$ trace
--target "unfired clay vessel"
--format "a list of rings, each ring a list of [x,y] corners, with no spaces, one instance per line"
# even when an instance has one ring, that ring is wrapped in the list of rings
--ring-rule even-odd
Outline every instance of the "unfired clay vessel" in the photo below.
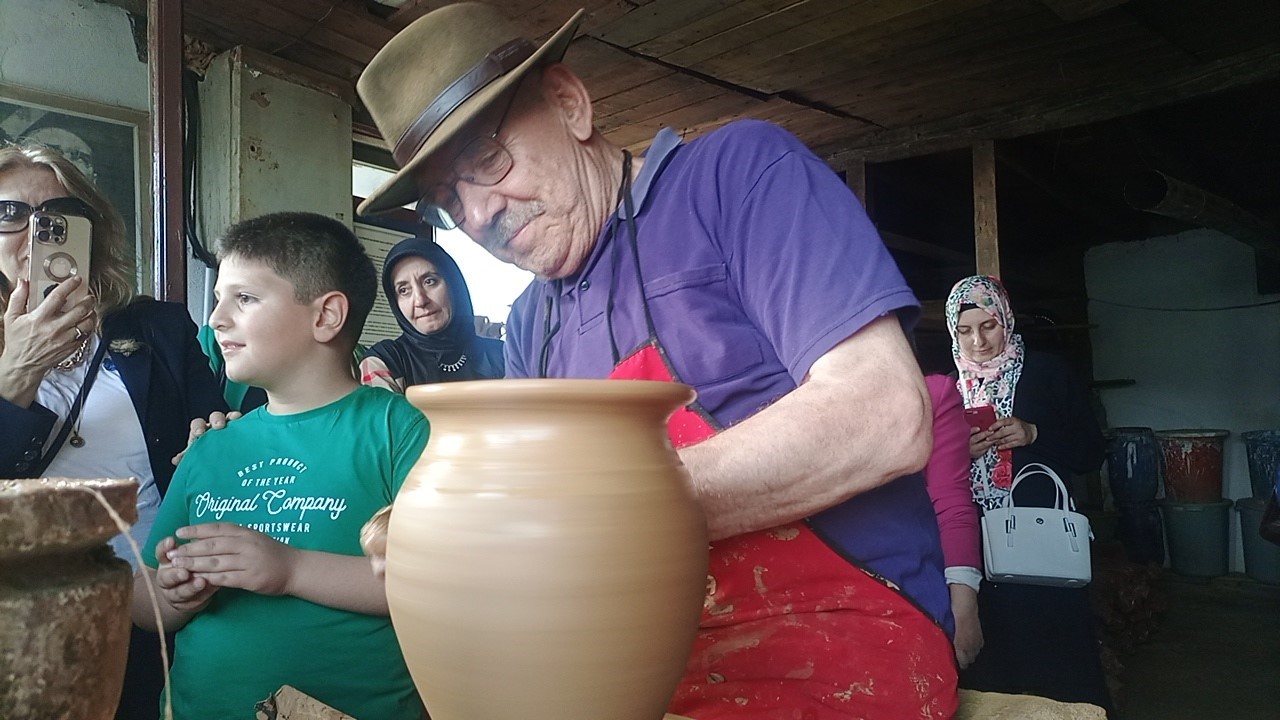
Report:
[[[687,475],[667,439],[665,423],[671,413],[694,398],[690,387],[671,383],[613,380],[494,380],[410,387],[407,397],[428,416],[431,440],[395,501],[388,536],[386,585],[391,617],[412,674],[434,720],[661,719],[682,674],[696,632],[708,574],[705,521],[687,486]]]
[[[114,717],[122,686],[130,632],[129,606],[132,584],[130,565],[116,557],[105,542],[120,531],[106,510],[86,488],[97,490],[126,523],[136,522],[137,483],[133,480],[72,480],[52,479],[0,481],[0,718],[74,718],[78,720],[107,720]]]

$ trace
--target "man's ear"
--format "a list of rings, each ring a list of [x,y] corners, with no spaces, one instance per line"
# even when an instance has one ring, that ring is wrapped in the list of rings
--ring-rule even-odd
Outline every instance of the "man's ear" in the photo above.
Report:
[[[345,294],[338,291],[330,291],[317,298],[314,302],[316,310],[313,332],[315,339],[319,342],[326,343],[332,341],[342,332],[349,314],[349,300]]]
[[[593,124],[593,110],[589,94],[580,78],[563,63],[555,63],[544,68],[542,72],[542,87],[544,98],[548,104],[559,109],[573,137],[583,143],[591,137],[595,130]]]

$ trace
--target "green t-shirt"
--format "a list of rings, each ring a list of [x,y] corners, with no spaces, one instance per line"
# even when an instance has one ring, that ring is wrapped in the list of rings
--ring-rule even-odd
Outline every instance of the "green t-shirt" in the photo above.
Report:
[[[221,521],[253,528],[293,547],[358,556],[360,527],[379,509],[389,504],[425,445],[430,430],[425,417],[398,394],[362,386],[334,403],[303,413],[276,417],[260,407],[221,430],[207,433],[194,443],[178,468],[155,521],[144,557],[155,568],[154,546],[181,526]],[[217,590],[208,606],[178,632],[171,676],[175,717],[185,720],[253,718],[255,704],[286,683],[360,720],[420,719],[421,706],[388,618],[325,607],[293,596],[266,596],[231,588]]]

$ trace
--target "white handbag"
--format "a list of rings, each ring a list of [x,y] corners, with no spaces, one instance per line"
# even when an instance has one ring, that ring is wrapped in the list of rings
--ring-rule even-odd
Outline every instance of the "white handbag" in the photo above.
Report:
[[[986,579],[992,581],[1064,587],[1081,587],[1091,582],[1090,541],[1091,535],[1088,518],[1076,512],[1065,485],[1052,469],[1038,463],[1030,463],[1019,471],[1002,506],[986,511],[981,519]],[[1051,508],[1014,505],[1013,492],[1023,479],[1037,475],[1046,475],[1055,483],[1057,491],[1055,506]]]

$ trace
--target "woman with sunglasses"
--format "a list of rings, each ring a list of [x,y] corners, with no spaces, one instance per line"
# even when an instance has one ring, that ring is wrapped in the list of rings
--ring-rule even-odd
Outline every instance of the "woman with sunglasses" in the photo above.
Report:
[[[0,145],[0,356],[0,478],[57,477],[76,478],[133,477],[139,479],[138,520],[129,534],[143,542],[174,470],[172,458],[186,447],[191,419],[227,409],[196,338],[196,329],[184,306],[135,296],[133,252],[121,216],[75,165],[53,149],[31,143]],[[33,212],[87,218],[92,226],[88,277],[76,275],[54,287],[34,309],[27,310],[31,291],[29,237]],[[162,680],[157,636],[134,629],[119,718],[156,718]],[[137,561],[122,534],[110,541],[117,554],[136,567]]]
[[[499,340],[477,336],[470,294],[461,272],[453,258],[430,238],[406,238],[392,248],[384,262],[383,287],[395,319],[403,332],[398,338],[382,341],[372,346],[361,363],[362,382],[367,385],[382,386],[402,394],[408,386],[428,383],[500,378],[504,376],[503,343]]]

